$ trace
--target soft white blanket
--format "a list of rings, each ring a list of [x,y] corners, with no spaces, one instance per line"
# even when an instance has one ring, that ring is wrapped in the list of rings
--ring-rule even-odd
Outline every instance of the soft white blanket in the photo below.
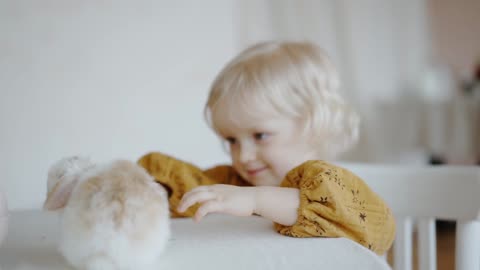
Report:
[[[283,236],[275,232],[271,222],[260,217],[236,217],[221,215],[209,215],[198,224],[189,219],[172,219],[172,236],[168,244],[166,251],[159,260],[158,269],[178,270],[201,269],[213,269],[252,270],[259,269],[266,270],[303,269],[333,269],[337,270],[352,269],[386,270],[390,269],[383,259],[367,249],[347,239],[339,238],[335,239],[317,238],[300,239]],[[58,218],[55,214],[38,211],[11,212],[9,231],[5,242],[0,249],[0,270],[14,270],[47,269],[52,270],[69,269],[62,257],[56,250],[56,243],[58,239]]]

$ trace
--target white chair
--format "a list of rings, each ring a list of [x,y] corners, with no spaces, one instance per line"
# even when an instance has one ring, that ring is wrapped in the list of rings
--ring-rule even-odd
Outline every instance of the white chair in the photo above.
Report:
[[[382,196],[392,209],[397,220],[397,235],[394,245],[394,270],[412,270],[412,246],[413,226],[417,224],[418,238],[418,246],[419,270],[436,270],[436,242],[435,219],[450,220],[456,221],[456,237],[455,264],[457,270],[480,270],[480,224],[479,220],[480,206],[480,167],[454,166],[428,166],[422,167],[387,165],[370,165],[344,164],[344,166],[363,178],[376,192]]]

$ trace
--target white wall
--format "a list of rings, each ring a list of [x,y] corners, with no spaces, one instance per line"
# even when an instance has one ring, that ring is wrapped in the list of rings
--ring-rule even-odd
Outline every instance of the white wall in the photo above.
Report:
[[[11,209],[28,208],[39,208],[45,197],[46,174],[49,165],[60,157],[75,154],[88,155],[99,162],[119,157],[134,160],[147,151],[158,150],[169,153],[203,167],[228,161],[217,139],[204,123],[202,111],[209,85],[216,73],[235,52],[232,16],[233,2],[224,0],[196,1],[132,1],[127,4],[115,1],[98,1],[52,0],[42,1],[20,0],[0,0],[0,186],[5,192]]]
[[[414,84],[431,53],[426,0],[385,1],[381,0],[364,0],[359,3],[346,0],[331,1],[327,0],[208,0],[150,1],[0,0],[0,188],[4,188],[12,208],[37,208],[45,197],[45,179],[48,166],[61,157],[74,154],[89,155],[100,162],[119,157],[135,160],[147,151],[159,150],[204,167],[229,161],[217,139],[204,123],[202,111],[209,85],[215,75],[232,56],[251,43],[267,39],[310,39],[324,47],[339,67],[346,97],[354,103],[364,118],[362,138],[358,148],[346,158],[354,161],[397,162],[399,156],[422,147],[419,142],[420,112],[417,105],[408,107],[397,100],[404,94],[418,92]],[[419,155],[414,151],[414,155],[424,159],[422,150]],[[396,123],[404,123],[399,131]]]

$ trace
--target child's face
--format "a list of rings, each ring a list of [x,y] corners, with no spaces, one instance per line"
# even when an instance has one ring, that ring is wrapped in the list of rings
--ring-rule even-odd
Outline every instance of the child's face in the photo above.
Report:
[[[228,142],[233,166],[238,173],[246,180],[252,184],[258,186],[278,186],[281,182],[288,171],[310,159],[316,159],[312,147],[302,133],[302,122],[278,114],[272,113],[247,114],[243,113],[231,113],[232,108],[225,108],[223,111],[220,107],[214,114],[214,121],[221,136]],[[227,115],[235,115],[234,120]]]

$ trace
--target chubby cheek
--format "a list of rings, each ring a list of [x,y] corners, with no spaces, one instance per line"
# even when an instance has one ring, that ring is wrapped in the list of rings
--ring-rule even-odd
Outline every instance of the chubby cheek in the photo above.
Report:
[[[281,151],[273,152],[270,161],[270,166],[276,178],[283,180],[283,179],[287,174],[289,172],[296,167],[300,165],[307,160],[307,157],[301,153],[295,153],[295,151],[287,152]]]
[[[272,151],[264,154],[264,160],[268,165],[270,168],[270,170],[273,175],[278,181],[282,181],[287,172],[290,170],[290,163],[291,163],[288,159],[288,155],[285,153],[281,151]]]
[[[280,180],[280,182],[284,180],[283,179],[290,170],[290,163],[286,162],[279,162],[275,164],[274,165],[272,169],[272,170],[276,178]]]

